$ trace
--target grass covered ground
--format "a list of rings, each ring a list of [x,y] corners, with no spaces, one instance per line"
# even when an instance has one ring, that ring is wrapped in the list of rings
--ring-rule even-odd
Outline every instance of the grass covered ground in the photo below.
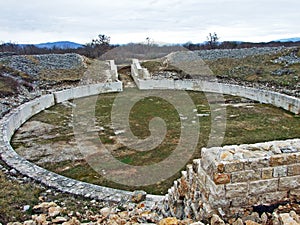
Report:
[[[163,119],[167,125],[167,132],[166,137],[162,143],[156,148],[150,151],[144,152],[139,152],[122,145],[116,140],[110,117],[116,94],[105,94],[99,96],[96,106],[96,126],[104,128],[98,131],[99,138],[111,151],[113,156],[122,162],[132,165],[147,165],[159,162],[169,156],[176,147],[180,136],[180,119],[178,113],[172,105],[163,99],[156,97],[150,97],[138,102],[132,109],[130,115],[130,123],[132,132],[140,138],[146,138],[149,134],[148,124],[150,119],[157,116]],[[227,121],[226,126],[226,133],[224,138],[223,145],[252,143],[275,140],[279,140],[299,137],[300,131],[300,121],[299,116],[296,116],[284,110],[268,105],[257,104],[243,98],[231,96],[225,96],[226,112]],[[36,142],[40,145],[62,141],[74,143],[74,137],[72,134],[71,119],[72,108],[62,105],[58,105],[36,116],[31,119],[55,125],[57,128],[50,132],[59,133],[50,139],[51,133],[46,137],[37,137],[30,142]],[[103,178],[90,167],[84,160],[72,161],[68,160],[57,163],[49,163],[42,165],[48,169],[72,178],[101,185],[130,190],[134,190],[138,187],[128,187],[117,184]],[[200,127],[200,136],[197,148],[194,155],[194,158],[200,157],[200,149],[206,146],[211,130],[211,125],[212,119],[210,113],[210,106],[205,95],[199,92],[188,92],[195,105],[198,114],[207,115],[199,117]],[[154,194],[164,194],[176,178],[180,176],[179,172],[165,182],[161,182],[154,185],[138,188]],[[17,149],[23,144],[19,141],[13,143]],[[82,102],[88,104],[86,99],[81,99]],[[210,102],[210,104],[216,104],[219,102]],[[174,92],[174,98],[176,98],[176,92]]]

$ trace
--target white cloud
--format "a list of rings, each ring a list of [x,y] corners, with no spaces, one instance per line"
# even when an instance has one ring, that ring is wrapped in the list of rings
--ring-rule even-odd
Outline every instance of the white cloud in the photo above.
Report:
[[[25,0],[21,1],[12,0],[5,2],[5,7],[0,7],[0,41],[16,41],[20,43],[31,43],[62,40],[68,40],[85,43],[96,37],[99,33],[110,35],[113,43],[122,43],[142,41],[148,36],[158,41],[167,42],[179,42],[183,43],[188,41],[197,42],[205,41],[208,32],[216,32],[224,40],[265,41],[285,37],[299,36],[300,26],[300,15],[298,11],[300,4],[299,0],[263,0],[259,1],[245,0],[241,1],[235,0],[188,0],[182,1],[176,0],[172,1],[166,0],[146,0],[142,1],[128,0],[119,1],[115,0],[106,1],[100,0],[91,0],[87,1],[77,0],[55,0],[47,1]]]

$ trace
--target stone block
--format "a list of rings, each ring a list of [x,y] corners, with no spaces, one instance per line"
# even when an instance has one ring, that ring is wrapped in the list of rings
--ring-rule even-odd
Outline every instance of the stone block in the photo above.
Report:
[[[229,207],[230,205],[230,200],[225,198],[220,198],[216,196],[210,196],[209,198],[209,202],[213,208],[217,208],[221,207],[221,208],[225,207]]]
[[[273,177],[273,168],[264,168],[263,170],[262,168],[261,174],[261,178],[264,180],[268,179],[272,179]]]
[[[225,170],[223,170],[227,173],[236,172],[236,171],[240,171],[244,170],[244,163],[239,161],[234,161],[232,162],[227,163],[223,166],[225,166]]]
[[[250,158],[252,159],[248,159],[248,161],[244,163],[245,167],[245,170],[256,170],[261,168],[265,168],[270,166],[270,163],[268,158]]]
[[[193,165],[193,169],[194,173],[198,173],[201,168],[201,160],[199,159],[194,159],[192,165]]]
[[[300,175],[300,164],[295,164],[293,165],[289,165],[288,168],[288,176],[291,176]]]
[[[286,177],[287,175],[288,167],[286,166],[281,166],[277,167],[274,167],[273,173],[273,177]]]
[[[250,182],[249,185],[249,194],[254,195],[260,194],[264,193],[275,192],[278,190],[278,179],[272,179],[270,180],[265,180]]]
[[[298,161],[298,154],[300,157],[300,155],[299,153],[291,153],[293,154],[288,154],[286,155],[287,161],[289,164],[293,164],[300,163]],[[300,158],[299,156],[299,160]]]
[[[205,189],[206,181],[206,175],[203,171],[203,173],[198,174],[198,178],[196,180],[196,184],[198,185],[198,189],[201,190]]]
[[[278,154],[280,155],[275,155],[271,156],[270,161],[270,166],[274,167],[283,165],[287,165],[288,163],[287,159],[285,154]]]
[[[279,179],[279,190],[281,191],[295,189],[300,187],[300,176],[294,176],[290,177],[284,177]]]
[[[249,205],[259,205],[274,204],[281,200],[284,200],[287,196],[287,192],[285,191],[275,191],[277,192],[272,192],[268,193],[253,195],[254,196],[249,196]]]
[[[224,173],[225,171],[225,165],[222,163],[217,163],[217,167],[216,165],[217,169],[217,171],[220,173]]]
[[[214,196],[216,196],[221,197],[219,198],[225,197],[225,185],[217,185],[208,177],[207,176],[206,183],[206,190],[211,194]]]
[[[267,204],[276,203],[279,201],[281,201],[287,198],[287,194],[288,195],[286,191],[276,191],[278,192],[274,192],[266,193],[262,195],[262,199],[263,203]]]
[[[249,205],[249,200],[247,196],[242,196],[244,197],[236,197],[231,199],[231,206],[236,207],[244,207]]]
[[[244,182],[246,183],[241,183],[229,184],[225,185],[226,194],[226,198],[244,197],[246,197],[248,193],[248,183]]]
[[[255,170],[247,170],[245,171],[233,172],[231,175],[231,182],[234,183],[240,183],[250,181],[259,180],[261,177],[261,172],[259,170],[253,171]]]
[[[231,179],[231,175],[230,174],[222,173],[215,173],[214,176],[214,180],[215,184],[219,185],[222,184],[226,184],[230,183]]]

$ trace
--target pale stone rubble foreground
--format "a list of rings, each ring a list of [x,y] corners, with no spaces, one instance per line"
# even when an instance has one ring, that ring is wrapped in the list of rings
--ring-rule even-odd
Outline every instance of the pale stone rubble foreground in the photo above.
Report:
[[[190,219],[180,220],[174,217],[170,217],[162,218],[157,212],[145,210],[142,202],[135,207],[130,207],[126,210],[120,210],[116,207],[105,207],[99,210],[99,212],[95,213],[87,209],[85,214],[80,213],[68,210],[68,208],[59,205],[59,203],[51,202],[41,202],[41,203],[32,207],[34,213],[31,219],[23,222],[12,222],[7,225],[48,225],[52,224],[73,225],[85,224],[94,225],[100,224],[115,225],[132,225],[137,224],[152,225],[156,224],[161,225],[202,225],[206,224],[217,225],[223,225],[227,224],[238,225],[258,225],[260,224],[265,225],[269,224],[284,225],[300,225],[300,215],[298,214],[287,206],[281,206],[272,213],[264,213],[260,215],[257,213],[252,213],[239,218],[231,218],[226,222],[219,216],[215,214],[208,220],[202,222]],[[299,206],[295,209],[299,212],[300,208]]]

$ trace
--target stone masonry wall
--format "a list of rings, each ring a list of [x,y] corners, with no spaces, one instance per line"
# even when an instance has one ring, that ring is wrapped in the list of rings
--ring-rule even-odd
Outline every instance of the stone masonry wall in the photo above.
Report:
[[[288,199],[300,201],[300,139],[295,139],[291,140],[266,142],[248,145],[246,144],[221,147],[205,148],[202,149],[202,158],[194,160],[191,165],[187,165],[186,170],[182,172],[182,177],[174,182],[174,186],[169,190],[166,196],[166,202],[164,211],[171,215],[181,218],[193,218],[195,219],[208,218],[214,213],[218,213],[222,216],[231,216],[242,214],[245,209],[250,208],[255,205],[263,205],[274,204]]]
[[[300,201],[300,139],[277,141],[247,145],[204,148],[201,151],[202,158],[194,160],[192,164],[187,166],[185,171],[182,172],[182,177],[176,181],[166,196],[163,212],[165,215],[172,216],[179,218],[192,218],[198,220],[205,218],[209,218],[214,213],[218,213],[222,216],[233,216],[238,214],[242,214],[245,209],[250,208],[255,205],[273,204],[287,199]],[[136,74],[135,80],[139,89],[170,89],[200,91],[226,94],[239,96],[251,99],[262,103],[271,104],[296,114],[300,114],[300,99],[276,92],[230,84],[220,83],[216,81],[186,80],[161,79],[159,80],[143,79],[141,74]],[[139,62],[134,60],[133,67],[140,67]]]

